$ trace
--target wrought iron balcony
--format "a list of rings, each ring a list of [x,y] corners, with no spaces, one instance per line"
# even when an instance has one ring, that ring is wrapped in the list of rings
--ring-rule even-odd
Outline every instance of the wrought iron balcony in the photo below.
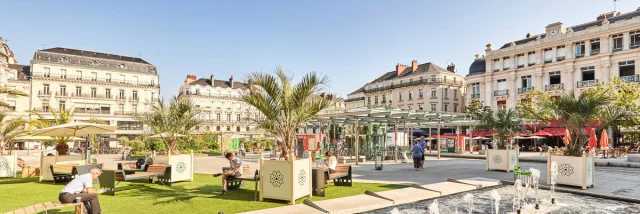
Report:
[[[494,92],[494,96],[507,96],[508,94],[508,89],[503,89],[501,90],[495,90]]]
[[[534,89],[534,87],[527,87],[523,88],[518,88],[518,94],[523,94],[529,91],[535,90]]]
[[[636,43],[631,43],[629,46],[630,49],[635,49],[640,47],[640,44]]]
[[[576,60],[578,58],[583,58],[584,56],[584,54],[576,54],[575,56]]]
[[[554,60],[550,59],[545,59],[544,61],[545,65],[546,63],[550,63]]]
[[[545,91],[550,91],[563,90],[564,86],[563,88],[563,83],[558,83],[560,84],[555,84],[545,85]]]
[[[577,82],[577,88],[592,87],[594,87],[598,85],[598,80],[596,79],[592,80],[578,81]]]
[[[599,49],[595,49],[590,52],[590,56],[598,55],[600,52],[600,50]]]
[[[621,47],[613,47],[612,50],[612,52],[616,52],[621,51],[624,49]]]
[[[475,98],[480,98],[480,93],[474,93],[470,94],[470,95],[472,99]]]
[[[525,67],[524,63],[523,65],[517,65],[517,68],[521,68]]]
[[[634,74],[636,75],[623,76],[619,77],[625,82],[639,82],[640,79],[638,74]]]
[[[536,64],[535,62],[531,63],[528,63],[528,66],[532,66]]]
[[[556,57],[556,61],[559,62],[565,60],[565,56],[559,56],[561,57]]]
[[[93,82],[98,82],[116,84],[131,86],[141,86],[156,87],[160,86],[154,82],[150,81],[141,81],[121,80],[113,81],[109,78],[100,78],[86,77],[70,75],[51,75],[50,73],[34,72],[31,77],[34,78],[57,80],[68,80],[72,81]]]

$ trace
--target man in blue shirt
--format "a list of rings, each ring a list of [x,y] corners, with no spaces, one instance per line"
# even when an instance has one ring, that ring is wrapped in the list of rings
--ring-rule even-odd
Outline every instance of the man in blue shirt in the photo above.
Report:
[[[418,144],[418,141],[415,141],[413,146],[412,149],[412,156],[414,163],[414,168],[416,171],[421,170],[421,163],[424,156],[422,147]]]
[[[427,144],[425,140],[425,137],[423,136],[420,137],[420,142],[417,144],[423,149],[423,153],[424,153],[424,149],[428,148],[427,147]],[[421,157],[420,168],[421,169],[423,169],[425,159],[423,154],[423,156]]]
[[[92,168],[89,173],[76,176],[73,180],[66,185],[60,192],[59,197],[59,201],[62,203],[73,203],[76,198],[80,198],[80,201],[84,203],[87,210],[89,214],[97,214],[101,213],[100,205],[97,194],[105,191],[99,190],[92,190],[93,181],[97,179],[101,175],[102,171],[98,168]]]

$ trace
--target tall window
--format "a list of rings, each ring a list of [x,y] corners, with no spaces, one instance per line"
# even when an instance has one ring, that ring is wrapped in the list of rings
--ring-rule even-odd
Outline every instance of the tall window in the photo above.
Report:
[[[95,88],[91,88],[90,91],[91,94],[89,95],[94,98],[97,96],[97,89]]]
[[[552,48],[545,48],[543,53],[544,57],[544,59],[543,57],[545,63],[549,63],[553,61],[552,56]]]
[[[123,83],[121,84],[125,83],[125,75],[120,75],[120,83]]]
[[[367,105],[371,105],[371,97],[369,97],[371,96],[367,97]]]
[[[521,79],[521,84],[523,89],[532,87],[532,80],[531,75],[526,75],[528,76],[522,76]]]
[[[500,71],[500,59],[494,59],[493,62],[493,71],[495,72]]]
[[[582,67],[581,69],[582,75],[582,81],[596,80],[595,79],[595,66],[590,66],[586,67]]]
[[[133,76],[132,80],[132,84],[133,84],[137,85],[138,83],[138,77],[137,76]]]
[[[556,61],[561,61],[565,59],[565,47],[564,45],[562,46],[558,46],[556,49]]]
[[[448,105],[450,104],[446,103],[445,103],[443,107],[444,107],[443,110],[445,112],[449,111],[448,110]]]
[[[227,113],[227,120],[225,121],[230,122],[231,122],[231,114],[229,113]]]
[[[635,61],[622,61],[624,62],[619,62],[619,75],[624,81],[629,82],[637,82],[638,80],[635,76]]]
[[[123,113],[124,111],[124,104],[119,104],[119,111]]]
[[[576,49],[575,54],[576,52],[576,58],[579,58],[584,57],[585,53],[585,42],[579,42],[575,43],[576,48],[574,49]]]
[[[82,95],[82,88],[80,87],[76,87],[75,90],[75,94],[78,98],[79,97]]]
[[[536,59],[535,52],[529,52],[528,55],[528,66],[531,66],[536,64]]]
[[[401,92],[397,93],[399,94],[399,101],[402,101],[403,99],[403,93]]]
[[[237,120],[235,121],[240,122],[241,118],[241,114],[237,114],[237,119],[236,117]]]
[[[65,85],[61,85],[60,88],[60,95],[62,96],[66,96],[66,87]]]
[[[591,50],[590,51],[590,55],[596,55],[600,53],[600,39],[593,39],[591,40],[590,41],[590,46]]]
[[[65,111],[66,109],[66,101],[59,101],[59,110],[61,111]]]
[[[437,111],[437,107],[436,109],[437,105],[438,104],[432,103],[431,106],[431,111]]]
[[[155,78],[151,78],[150,83],[151,86],[155,86]]]
[[[504,70],[508,70],[510,67],[510,57],[504,57],[503,60],[503,68]]]
[[[448,88],[444,88],[444,98],[447,99],[448,99]]]
[[[76,71],[76,79],[78,80],[82,80],[82,71]]]
[[[60,78],[62,79],[66,79],[67,74],[65,69],[61,69]]]
[[[151,98],[150,98],[152,102],[155,101],[155,93],[153,92],[151,92]]]
[[[136,91],[132,91],[132,99],[134,100],[138,100],[138,92]]]
[[[520,68],[524,67],[525,63],[525,55],[523,54],[518,54],[517,57],[517,67]]]
[[[457,99],[458,98],[457,93],[457,89],[454,89],[453,91],[453,95],[454,99]]]
[[[477,95],[481,94],[480,93],[480,83],[473,83],[471,84],[472,88],[472,94]]]
[[[374,104],[378,104],[378,96],[374,96]]]
[[[216,114],[216,119],[218,122],[221,121],[221,114],[219,113]]]
[[[436,75],[432,75],[430,76],[431,82],[435,82],[436,80]]]
[[[431,98],[436,98],[437,97],[436,94],[436,88],[431,88]]]
[[[419,98],[423,98],[423,89],[418,89],[419,94]]]
[[[92,81],[97,81],[97,73],[96,72],[92,72],[91,75],[92,75],[91,78]]]
[[[613,42],[613,46],[612,51],[621,51],[623,48],[623,34],[612,35]]]
[[[119,90],[119,97],[118,95],[119,99],[125,99],[125,91],[123,90]]]
[[[561,84],[561,75],[560,71],[556,71],[554,72],[549,72],[549,84],[552,85]]]
[[[458,112],[457,108],[458,110],[458,104],[456,103],[452,105],[454,105],[453,113],[454,112]]]
[[[410,100],[412,100],[413,96],[412,98],[412,90],[409,90],[409,95],[408,93],[409,99]]]
[[[216,131],[220,132],[218,131],[220,131],[220,126],[216,126]]]
[[[638,31],[634,31],[630,32],[630,48],[632,49],[640,47],[640,30]]]
[[[105,81],[107,82],[111,82],[111,74],[109,73],[107,73],[105,77]]]
[[[43,93],[41,94],[48,95],[50,94],[50,88],[49,84],[43,84]]]
[[[48,77],[46,78],[50,77],[50,68],[44,68],[44,77]]]
[[[111,98],[111,89],[107,89],[109,88],[105,89],[105,97],[107,98]]]
[[[230,126],[227,126],[226,129],[227,132],[230,132],[231,130]]]
[[[386,95],[382,95],[382,103],[386,103]]]
[[[133,104],[131,105],[133,114],[137,114],[137,104]]]

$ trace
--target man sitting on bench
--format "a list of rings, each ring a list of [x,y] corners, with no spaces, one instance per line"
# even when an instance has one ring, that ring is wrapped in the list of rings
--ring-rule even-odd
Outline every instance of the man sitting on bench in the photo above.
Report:
[[[242,165],[242,161],[238,158],[235,157],[233,153],[229,152],[225,154],[225,158],[229,160],[230,166],[230,168],[222,173],[218,173],[213,175],[215,177],[221,176],[222,174],[222,182],[223,190],[221,194],[219,195],[226,195],[227,193],[227,178],[230,177],[239,177],[243,174],[241,173]]]
[[[97,194],[104,192],[100,190],[97,191],[92,189],[93,181],[99,178],[102,172],[98,167],[90,169],[89,173],[88,173],[77,176],[62,189],[59,195],[59,201],[62,203],[72,203],[76,202],[76,198],[80,198],[80,201],[84,203],[86,207],[89,214],[100,214],[101,212],[100,206]]]

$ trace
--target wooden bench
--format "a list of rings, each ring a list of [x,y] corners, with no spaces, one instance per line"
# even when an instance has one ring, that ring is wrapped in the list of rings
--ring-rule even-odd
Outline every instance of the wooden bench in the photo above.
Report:
[[[337,164],[334,173],[328,173],[328,171],[326,171],[328,179],[333,181],[335,186],[352,186],[352,174],[351,167],[350,165],[342,164]]]
[[[115,174],[115,180],[119,182],[122,181],[126,181],[144,179],[148,179],[150,184],[151,182],[152,184],[154,176],[156,178],[165,174],[167,167],[166,165],[154,164],[155,165],[150,165],[148,166],[146,171],[141,173],[132,174],[128,174],[123,171],[116,171]]]
[[[137,172],[143,172],[147,170],[143,167],[144,168],[138,168],[137,163],[137,161],[126,161],[124,162],[119,162],[117,165],[117,169],[120,170],[124,171],[127,174],[133,174]]]
[[[51,202],[47,202],[43,203],[37,204],[31,206],[4,213],[7,214],[33,214],[43,212],[48,214],[48,210],[53,209],[62,208],[71,206],[75,206],[75,214],[83,214],[84,212],[84,208],[82,203],[71,203]]]
[[[52,174],[54,184],[58,181],[67,181],[73,178],[75,167],[79,165],[80,164],[57,164],[55,165],[50,165],[50,169]]]
[[[339,163],[346,164],[347,160],[354,160],[356,159],[355,156],[340,156],[337,158],[338,162]],[[365,163],[366,159],[365,156],[361,156],[363,155],[359,156],[358,161],[362,163]]]
[[[254,197],[254,201],[257,201],[258,195],[259,175],[259,171],[257,170],[256,169],[254,175],[251,175],[250,170],[248,165],[244,165],[242,169],[242,175],[239,177],[227,177],[227,189],[229,190],[238,189],[243,187],[243,182],[246,181],[254,181],[255,183]],[[223,167],[223,171],[231,169],[228,167]]]

